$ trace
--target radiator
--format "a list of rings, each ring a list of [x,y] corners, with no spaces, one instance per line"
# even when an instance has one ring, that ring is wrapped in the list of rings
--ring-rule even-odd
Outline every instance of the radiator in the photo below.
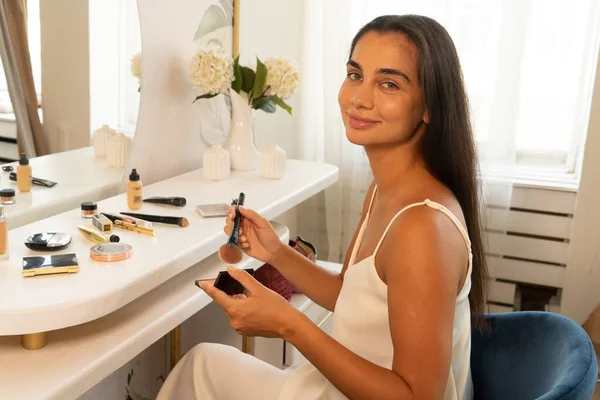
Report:
[[[560,312],[560,290],[563,286],[566,272],[572,222],[576,204],[576,193],[571,191],[543,189],[531,187],[513,187],[510,210],[501,210],[492,206],[487,208],[486,235],[486,255],[490,276],[488,300],[489,312],[496,313],[512,311],[519,308],[520,298],[518,288],[520,284],[536,285],[540,287],[557,289],[558,297],[551,300],[547,310]]]

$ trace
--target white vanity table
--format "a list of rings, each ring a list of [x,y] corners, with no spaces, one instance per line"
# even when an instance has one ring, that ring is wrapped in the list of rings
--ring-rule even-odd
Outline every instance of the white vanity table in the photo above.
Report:
[[[34,185],[31,192],[25,193],[20,193],[15,182],[9,180],[9,172],[0,171],[1,177],[1,188],[14,188],[16,193],[16,200],[15,204],[4,206],[8,221],[9,229],[15,228],[79,207],[82,201],[98,201],[116,194],[123,175],[123,168],[109,166],[105,158],[96,157],[92,147],[87,147],[71,151],[33,158],[30,162],[33,176],[57,182],[56,186],[50,188]],[[15,171],[19,163],[12,163],[3,165],[12,165]]]
[[[133,245],[133,256],[128,260],[112,264],[92,261],[88,256],[91,243],[77,232],[77,224],[90,224],[81,218],[78,208],[10,231],[10,259],[0,262],[0,365],[11,366],[0,371],[0,398],[22,399],[41,398],[58,399],[75,398],[209,303],[211,299],[193,285],[194,279],[213,278],[225,265],[214,255],[224,240],[222,219],[202,219],[195,210],[195,205],[228,201],[243,191],[246,195],[246,205],[270,219],[274,218],[336,182],[338,177],[337,167],[326,164],[289,160],[284,179],[273,181],[259,178],[258,172],[233,172],[228,181],[208,182],[202,178],[202,171],[198,170],[145,187],[143,196],[184,196],[189,204],[183,209],[147,204],[138,212],[146,213],[185,216],[191,222],[187,228],[156,224],[157,236],[153,237],[126,231],[116,230],[122,242]],[[36,254],[21,244],[28,235],[43,231],[63,231],[73,234],[73,243],[61,253],[77,253],[81,271],[75,274],[22,278],[21,273],[21,256]],[[23,350],[18,335],[32,334],[47,331],[48,346],[36,351]],[[126,210],[125,194],[98,201],[99,211],[118,212]],[[261,264],[251,259],[244,259],[239,268],[257,268]],[[286,227],[275,224],[281,239],[286,241],[289,234]]]

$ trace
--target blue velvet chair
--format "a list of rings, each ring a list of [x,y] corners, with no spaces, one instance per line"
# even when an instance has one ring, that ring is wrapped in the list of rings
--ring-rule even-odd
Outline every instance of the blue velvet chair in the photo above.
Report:
[[[592,343],[585,331],[571,319],[557,314],[545,312],[514,312],[503,314],[486,314],[485,318],[491,328],[489,334],[472,333],[471,367],[474,389],[474,400],[507,400],[531,400],[535,399],[548,400],[589,400],[593,394],[598,376],[598,364]]]

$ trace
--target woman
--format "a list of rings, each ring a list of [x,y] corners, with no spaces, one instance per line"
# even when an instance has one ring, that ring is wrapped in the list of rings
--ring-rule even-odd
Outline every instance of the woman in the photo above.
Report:
[[[351,399],[460,399],[472,397],[469,366],[471,317],[480,329],[486,271],[478,213],[477,164],[460,64],[452,41],[445,29],[430,18],[409,15],[378,17],[362,28],[353,40],[345,80],[339,92],[339,102],[348,140],[365,148],[375,178],[365,200],[361,221],[340,274],[333,274],[312,264],[287,246],[281,244],[268,221],[252,211],[242,208],[241,245],[246,254],[273,265],[309,298],[335,313],[331,338],[279,296],[259,284],[244,271],[231,269],[229,273],[249,290],[248,298],[232,298],[210,285],[202,287],[225,310],[234,329],[241,334],[283,338],[295,346],[309,361],[291,372],[282,371],[229,347],[213,344],[200,344],[185,356],[167,379],[159,399]],[[229,233],[232,225],[230,215],[224,232]]]

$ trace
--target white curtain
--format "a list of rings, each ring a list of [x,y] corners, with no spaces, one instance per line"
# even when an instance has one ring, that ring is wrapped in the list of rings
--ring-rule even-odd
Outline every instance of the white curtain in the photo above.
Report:
[[[340,182],[302,206],[299,232],[317,245],[320,258],[341,262],[360,218],[362,203],[372,177],[367,158],[362,148],[347,142],[337,102],[337,93],[345,75],[345,67],[352,38],[363,25],[379,15],[392,14],[419,14],[434,18],[448,30],[455,43],[460,58],[471,107],[473,127],[479,151],[483,185],[488,203],[495,211],[493,229],[502,231],[506,212],[509,208],[518,154],[550,154],[573,144],[587,128],[592,74],[597,50],[598,2],[591,0],[568,2],[560,0],[429,0],[419,1],[397,0],[306,0],[304,14],[303,85],[299,110],[302,127],[297,144],[300,158],[328,162],[340,166]]]

